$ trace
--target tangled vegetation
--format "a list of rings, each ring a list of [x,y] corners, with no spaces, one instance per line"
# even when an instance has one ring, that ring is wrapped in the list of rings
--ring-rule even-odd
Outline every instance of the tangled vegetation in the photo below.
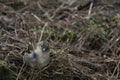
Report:
[[[70,4],[71,0],[33,0],[35,1],[29,0],[0,0],[0,80],[119,80],[120,78],[120,7],[120,1],[118,0],[104,0],[79,0],[82,4],[77,4],[71,3]],[[42,41],[46,40],[49,42],[51,51],[51,57],[52,59],[49,65],[42,70],[36,69],[30,68],[32,67],[26,65],[23,60],[23,56],[28,47],[35,44],[41,38]],[[76,6],[70,6],[74,4]]]

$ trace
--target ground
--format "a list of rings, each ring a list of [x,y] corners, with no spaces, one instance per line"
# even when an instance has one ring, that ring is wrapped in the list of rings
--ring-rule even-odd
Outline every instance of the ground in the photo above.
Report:
[[[11,0],[0,0],[0,76],[1,74],[0,80],[38,80],[119,80],[120,78],[120,21],[120,0],[79,0],[82,2],[77,2],[77,4],[72,3],[75,6],[70,6],[68,0],[37,0],[31,1],[33,0],[15,0],[17,1]],[[28,46],[34,46],[39,40],[48,41],[50,45],[51,53],[51,61],[48,66],[41,70],[32,68],[24,64],[23,57],[24,53],[28,50]]]

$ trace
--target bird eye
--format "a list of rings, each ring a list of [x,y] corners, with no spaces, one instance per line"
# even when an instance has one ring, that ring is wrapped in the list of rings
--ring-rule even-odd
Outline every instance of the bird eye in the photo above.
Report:
[[[48,42],[44,42],[42,46],[41,44],[42,50],[44,52],[45,52],[49,50],[49,46]]]
[[[46,50],[46,48],[42,48],[42,51],[45,52]]]

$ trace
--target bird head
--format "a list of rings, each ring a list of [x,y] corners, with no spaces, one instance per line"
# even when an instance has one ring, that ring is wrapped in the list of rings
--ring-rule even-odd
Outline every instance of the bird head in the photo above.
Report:
[[[35,47],[35,50],[31,51],[28,53],[28,52],[24,54],[23,58],[25,63],[30,66],[34,68],[39,67],[37,68],[41,68],[47,65],[50,61],[50,50],[48,42],[44,41],[41,41],[37,43]]]

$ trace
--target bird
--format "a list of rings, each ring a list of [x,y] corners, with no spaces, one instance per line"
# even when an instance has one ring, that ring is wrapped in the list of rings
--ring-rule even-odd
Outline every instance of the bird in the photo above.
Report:
[[[41,41],[37,43],[35,49],[35,50],[27,52],[26,51],[23,57],[23,60],[27,65],[32,67],[33,68],[37,68],[41,69],[48,65],[49,64],[51,59],[50,56],[50,50],[49,43],[46,41]]]

